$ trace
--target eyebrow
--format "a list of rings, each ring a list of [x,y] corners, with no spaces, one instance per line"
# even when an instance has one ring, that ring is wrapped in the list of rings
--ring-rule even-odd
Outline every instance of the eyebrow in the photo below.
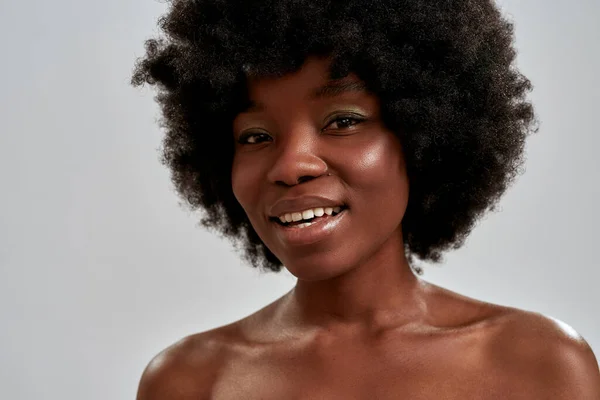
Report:
[[[365,83],[361,81],[330,81],[322,86],[314,90],[310,97],[312,99],[316,99],[326,97],[334,97],[347,92],[365,92],[367,88]]]
[[[329,97],[335,97],[345,93],[354,92],[367,92],[367,86],[363,81],[331,80],[324,85],[317,88],[311,92],[309,99],[314,100]],[[250,100],[249,105],[244,112],[256,112],[264,110],[264,105],[259,102],[255,102]]]

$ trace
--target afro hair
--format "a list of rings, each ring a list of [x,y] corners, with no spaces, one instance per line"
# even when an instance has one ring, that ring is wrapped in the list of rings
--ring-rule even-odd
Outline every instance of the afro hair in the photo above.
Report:
[[[247,262],[264,270],[281,271],[282,263],[261,241],[232,191],[231,173],[233,157],[232,120],[249,104],[247,81],[251,77],[276,77],[297,71],[309,56],[330,57],[330,79],[340,79],[354,72],[380,100],[383,124],[398,136],[403,146],[410,185],[409,202],[402,223],[405,250],[411,265],[415,256],[423,261],[440,262],[444,251],[461,247],[477,221],[488,210],[494,211],[500,196],[522,171],[525,137],[537,130],[533,106],[525,97],[532,88],[531,82],[516,69],[513,24],[503,17],[493,0],[176,0],[171,0],[168,12],[158,20],[163,35],[145,41],[145,55],[136,61],[132,79],[133,86],[148,84],[157,87],[156,99],[162,111],[160,123],[165,132],[160,161],[170,169],[172,181],[178,193],[190,209],[202,211],[201,225],[229,239]]]

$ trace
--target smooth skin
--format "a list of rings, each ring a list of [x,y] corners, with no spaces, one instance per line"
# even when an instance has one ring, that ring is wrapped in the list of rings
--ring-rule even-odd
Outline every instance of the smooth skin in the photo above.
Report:
[[[410,192],[401,143],[380,119],[378,98],[365,90],[353,90],[329,96],[313,97],[315,90],[327,83],[328,59],[310,58],[298,72],[281,77],[249,81],[249,93],[256,106],[238,115],[232,125],[236,144],[232,173],[233,192],[264,243],[297,279],[295,287],[281,298],[242,320],[182,339],[156,356],[143,372],[137,400],[206,400],[397,399],[600,400],[600,370],[591,348],[579,334],[563,322],[532,312],[478,301],[421,280],[412,271],[405,256],[401,225]],[[299,246],[286,242],[268,216],[270,208],[279,199],[313,194],[324,195],[347,204],[345,219],[334,232],[316,243]],[[360,82],[353,73],[340,82]]]

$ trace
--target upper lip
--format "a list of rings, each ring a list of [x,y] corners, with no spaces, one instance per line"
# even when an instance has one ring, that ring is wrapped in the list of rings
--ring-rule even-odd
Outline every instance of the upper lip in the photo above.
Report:
[[[287,213],[300,212],[309,209],[331,207],[341,206],[345,204],[341,201],[322,196],[313,196],[306,196],[291,198],[283,198],[277,202],[271,207],[269,217],[276,218]]]

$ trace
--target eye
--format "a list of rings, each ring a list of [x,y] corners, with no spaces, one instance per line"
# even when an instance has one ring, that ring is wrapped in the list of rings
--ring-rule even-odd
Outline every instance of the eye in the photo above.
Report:
[[[255,133],[249,132],[251,133],[242,134],[238,140],[238,143],[243,144],[255,144],[260,143],[265,140],[260,140],[260,138],[267,138],[270,136],[264,133]]]
[[[334,118],[336,119],[331,120],[327,126],[329,126],[334,123],[338,123],[338,129],[342,129],[353,126],[359,124],[365,120],[364,118],[358,117],[351,115],[341,115]]]

